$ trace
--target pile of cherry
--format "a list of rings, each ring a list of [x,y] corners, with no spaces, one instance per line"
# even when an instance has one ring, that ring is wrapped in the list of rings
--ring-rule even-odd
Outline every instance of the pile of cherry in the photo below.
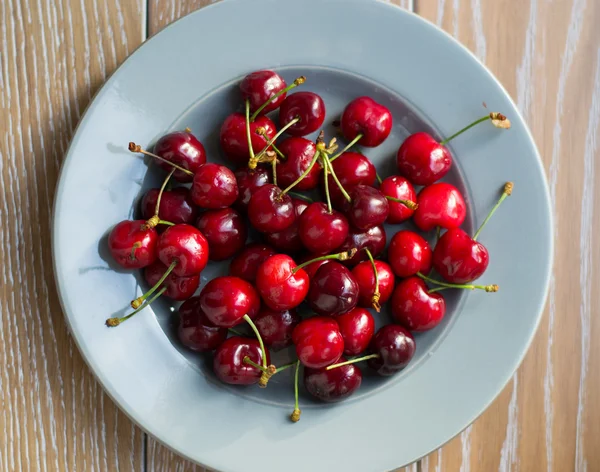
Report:
[[[488,250],[476,239],[492,214],[513,189],[507,182],[498,202],[473,237],[460,228],[466,216],[466,204],[458,188],[439,180],[450,170],[453,160],[446,143],[478,123],[489,121],[499,128],[508,128],[511,122],[499,113],[489,113],[440,143],[424,131],[412,134],[401,144],[396,157],[398,174],[381,179],[366,154],[350,151],[355,144],[367,148],[379,146],[389,135],[393,125],[390,110],[370,98],[360,96],[347,105],[339,121],[340,132],[349,143],[340,151],[335,137],[327,142],[322,130],[315,142],[303,136],[319,131],[325,120],[325,104],[319,95],[306,91],[287,93],[306,81],[302,76],[289,85],[274,71],[258,71],[245,76],[240,85],[246,113],[233,113],[226,118],[220,132],[220,148],[237,170],[206,161],[204,145],[187,130],[169,133],[158,140],[152,153],[131,142],[129,150],[149,156],[168,173],[161,188],[149,190],[142,199],[142,219],[122,221],[109,232],[109,247],[114,260],[125,269],[142,269],[150,290],[130,303],[134,311],[125,317],[107,319],[107,326],[116,326],[145,308],[160,296],[186,301],[179,308],[179,338],[184,345],[197,352],[213,352],[214,375],[227,384],[267,386],[270,377],[295,366],[295,406],[291,419],[299,420],[298,377],[302,365],[305,389],[320,400],[337,401],[348,397],[361,386],[362,375],[358,363],[364,361],[378,374],[388,377],[406,367],[415,353],[413,333],[437,327],[447,310],[442,290],[456,288],[497,292],[498,286],[471,283],[485,272],[489,261]],[[220,261],[231,258],[230,275],[211,279],[196,297],[202,271],[209,261]],[[398,224],[410,219],[421,232],[438,231],[434,248],[417,232],[402,229],[391,236],[388,249],[383,223]],[[294,345],[297,361],[281,366],[271,365],[269,350],[278,350]],[[377,310],[389,300],[393,321],[375,332],[375,319],[367,307]],[[265,241],[246,244],[249,224],[261,233]],[[301,192],[319,189],[323,201],[315,201]],[[300,317],[296,310],[302,303],[312,315]],[[266,114],[278,109],[278,127]],[[170,189],[172,180],[191,184]],[[414,185],[423,187],[417,194]]]

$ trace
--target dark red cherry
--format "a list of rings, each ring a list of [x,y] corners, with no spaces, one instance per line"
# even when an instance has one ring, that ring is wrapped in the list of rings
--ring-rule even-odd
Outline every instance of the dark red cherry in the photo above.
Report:
[[[179,308],[179,315],[178,336],[182,344],[192,350],[200,352],[212,351],[222,344],[228,336],[228,328],[215,327],[206,317],[200,308],[199,297],[192,297],[184,302]]]
[[[182,277],[199,274],[205,267],[209,258],[209,249],[207,240],[198,229],[190,225],[184,224],[180,224],[169,227],[160,237],[157,246],[158,257],[164,265],[170,266],[174,261],[178,261],[173,271],[177,275]]]
[[[366,230],[372,227],[383,224],[387,219],[389,212],[389,206],[388,201],[385,197],[379,190],[367,185],[360,184],[354,187],[349,193],[351,199],[350,203],[346,200],[344,203],[344,211],[353,227],[360,230]]]
[[[307,301],[310,307],[317,313],[321,315],[329,315],[334,316],[349,312],[357,305],[359,289],[356,281],[349,270],[343,265],[337,262],[331,262],[320,267],[310,281],[310,286],[307,297]]]
[[[362,261],[352,269],[352,273],[359,286],[359,293],[358,306],[368,308],[373,306],[373,296],[375,292],[375,276],[373,267],[370,261]],[[395,282],[394,275],[390,266],[385,262],[378,260],[374,261],[377,270],[378,280],[379,298],[378,303],[383,304],[388,301],[392,294]]]
[[[346,152],[332,161],[332,165],[338,179],[346,191],[349,192],[356,186],[360,184],[371,186],[374,184],[376,177],[376,169],[372,162],[365,156],[361,154],[353,152]],[[328,185],[332,203],[338,208],[341,208],[345,199],[337,184],[331,175],[328,175]]]
[[[145,220],[126,220],[117,224],[111,231],[108,238],[108,243],[110,252],[114,260],[121,266],[127,269],[134,269],[146,267],[154,262],[158,256],[157,248],[159,236],[154,228],[147,228]]]
[[[198,219],[196,225],[208,241],[210,260],[217,261],[223,260],[233,256],[245,246],[248,233],[247,224],[240,214],[231,208],[223,208],[225,209],[212,210],[202,213]]]
[[[206,153],[204,147],[200,141],[189,132],[185,131],[177,131],[165,135],[158,140],[154,147],[154,153],[163,158],[195,174],[199,167],[206,163]],[[173,174],[173,178],[181,182],[192,182],[192,176],[179,170],[175,170]],[[167,163],[155,159],[156,163],[162,168],[168,171],[172,171],[172,167]]]
[[[256,275],[259,267],[265,260],[277,253],[272,247],[263,244],[255,243],[247,246],[231,261],[230,268],[230,275],[241,278],[251,283],[254,283],[256,279]]]
[[[246,122],[245,115],[240,113],[233,113],[226,118],[220,130],[220,143],[221,147],[230,160],[237,165],[246,165],[250,158],[246,129]],[[264,128],[269,139],[273,138],[277,132],[275,124],[266,116],[258,116],[250,125],[252,148],[257,155],[264,148],[267,142],[264,136],[255,132],[259,128]]]
[[[303,267],[309,278],[312,279],[317,270],[323,265],[332,261],[332,259],[321,260],[315,261]],[[308,253],[302,257],[298,261],[299,263],[303,263],[314,259],[320,256],[317,254]]]
[[[295,327],[300,323],[301,319],[295,310],[274,311],[267,308],[262,308],[257,317],[253,320],[266,346],[276,351],[280,350],[292,344],[292,333]]]
[[[344,348],[344,342],[337,323],[332,317],[317,316],[302,321],[297,325],[292,334],[292,341],[296,348],[296,353],[301,363],[305,366],[310,368],[319,369],[332,364],[338,361],[342,355]]]
[[[443,278],[449,282],[459,284],[466,284],[480,277],[486,271],[489,261],[489,254],[485,246],[473,239],[464,230],[457,228],[453,228],[444,233],[436,244],[433,254],[433,265],[435,269]]]
[[[324,121],[326,112],[324,103],[320,96],[312,92],[298,92],[287,96],[280,106],[279,115],[280,128],[284,126],[296,118],[300,118],[300,120],[287,129],[287,133],[293,136],[303,136],[314,132],[321,128]]]
[[[373,257],[378,257],[384,251],[386,244],[386,235],[384,227],[381,225],[367,229],[369,230],[363,231],[351,228],[346,240],[338,250],[341,251],[347,251],[353,248],[357,248],[357,253],[351,258],[345,261],[344,264],[351,266],[355,265],[359,262],[367,259],[367,255],[363,249],[368,247]]]
[[[322,401],[329,402],[335,402],[343,400],[349,397],[360,387],[362,380],[362,374],[359,367],[355,364],[351,364],[328,370],[325,368],[318,369],[304,368],[304,383],[305,387],[310,394]],[[343,362],[347,359],[341,357],[338,362]]]
[[[432,251],[428,242],[421,236],[413,231],[403,230],[398,232],[392,237],[388,250],[388,260],[394,272],[397,276],[405,278],[416,274],[420,272],[426,275],[430,272],[432,264]]]
[[[251,113],[253,113],[273,96],[286,88],[286,83],[282,77],[274,71],[268,70],[259,70],[246,75],[240,84],[243,101],[249,100]],[[261,114],[265,114],[278,108],[287,95],[284,93],[276,98],[261,111]]]
[[[379,189],[385,196],[389,196],[397,199],[417,202],[417,197],[413,185],[405,178],[401,176],[392,176],[383,180]],[[412,217],[414,211],[402,203],[389,200],[389,214],[387,220],[388,224],[396,224],[401,223]]]
[[[243,385],[251,385],[257,383],[261,379],[262,371],[245,362],[243,358],[247,357],[256,364],[262,365],[263,354],[259,342],[255,339],[237,336],[233,336],[225,340],[215,351],[213,363],[213,369],[217,378],[226,384]],[[270,364],[269,354],[267,350],[267,364]]]
[[[424,132],[419,132],[409,136],[402,144],[398,151],[396,161],[399,172],[414,184],[425,186],[432,184],[445,176],[452,166],[452,157],[448,149],[442,145],[430,135]]]
[[[418,207],[413,216],[413,220],[416,226],[423,231],[429,231],[433,229],[437,226],[447,229],[459,227],[463,222],[466,216],[466,205],[462,195],[457,188],[450,184],[443,182],[438,182],[422,189],[419,193],[417,199]]]
[[[280,188],[271,184],[267,184],[258,189],[251,198],[248,207],[248,217],[253,227],[259,231],[268,233],[283,231],[294,223],[296,217],[293,203],[291,198],[288,194],[284,194]]]
[[[334,210],[330,213],[325,203],[319,202],[314,202],[308,206],[299,219],[298,232],[300,238],[303,244],[310,252],[319,253],[328,253],[332,252],[343,244],[348,235],[349,227],[347,219],[341,212]]]
[[[276,167],[278,185],[283,188],[290,186],[310,167],[316,152],[316,146],[314,142],[304,138],[298,137],[290,137],[281,142],[277,147],[285,156]],[[299,191],[315,189],[318,184],[322,169],[319,163],[315,163],[310,171],[294,188]]]
[[[391,301],[392,315],[395,321],[410,330],[419,332],[431,329],[438,325],[444,317],[446,309],[444,297],[439,292],[429,293],[426,283],[419,277],[414,276],[403,280],[396,285]]]
[[[266,305],[273,310],[288,310],[297,307],[305,298],[309,288],[309,280],[307,274],[302,268],[298,269],[296,264],[290,256],[279,254],[267,259],[258,269],[256,279],[256,287]]]
[[[349,312],[339,316],[336,319],[344,341],[344,355],[353,356],[360,354],[367,349],[375,332],[375,322],[373,317],[369,311],[363,308],[355,308]]]
[[[253,318],[258,314],[260,307],[260,298],[254,287],[248,282],[237,277],[229,276],[222,276],[213,279],[203,288],[200,294],[200,307],[210,322],[219,327],[231,328],[242,322],[245,314]]]
[[[372,368],[380,375],[387,376],[392,375],[406,367],[414,355],[416,348],[415,340],[411,333],[406,329],[401,326],[390,324],[384,326],[378,330],[373,339],[370,346],[370,351],[378,355],[378,357],[369,359],[368,364]]]
[[[165,190],[161,197],[160,206],[158,215],[160,219],[176,224],[184,223],[189,224],[193,224],[198,214],[198,209],[193,203],[189,190],[184,187],[179,187],[171,190]],[[155,188],[147,191],[143,198],[141,203],[142,217],[147,220],[154,216],[158,197],[160,190]]]
[[[238,189],[238,198],[234,206],[240,211],[246,211],[251,197],[259,188],[269,183],[270,181],[270,173],[266,168],[258,167],[253,170],[249,169],[247,165],[239,168],[235,173]]]
[[[355,99],[347,105],[342,114],[341,119],[341,129],[344,136],[347,140],[352,141],[360,135],[363,136],[358,140],[358,144],[368,147],[375,147],[379,145],[389,136],[392,126],[392,116],[389,110],[369,97],[364,96]]]
[[[265,238],[269,244],[275,247],[279,251],[292,254],[298,252],[303,249],[302,241],[299,234],[299,217],[309,205],[306,201],[292,197],[292,201],[294,206],[296,218],[293,224],[281,232],[271,233],[266,233]]]
[[[195,174],[191,190],[191,197],[195,204],[203,208],[212,209],[224,208],[232,205],[238,199],[238,190],[236,178],[232,171],[226,167],[218,164],[209,163],[200,167]]]
[[[166,288],[165,292],[162,295],[175,300],[185,300],[193,296],[193,295],[198,288],[200,283],[200,278],[198,274],[186,277],[181,277],[171,272],[157,289]],[[169,268],[161,262],[157,261],[144,269],[144,277],[147,284],[151,287],[158,283],[160,279]]]

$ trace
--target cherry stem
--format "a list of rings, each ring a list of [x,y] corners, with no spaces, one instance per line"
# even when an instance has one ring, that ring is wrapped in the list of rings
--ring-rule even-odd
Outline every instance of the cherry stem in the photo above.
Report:
[[[449,289],[449,287],[445,287],[439,286],[441,287],[436,287],[428,290],[428,293],[433,293]]]
[[[290,416],[291,422],[298,422],[300,419],[301,411],[299,408],[299,395],[298,390],[299,378],[300,362],[299,360],[295,362],[296,367],[294,379],[294,393],[295,399],[294,410]]]
[[[292,367],[296,365],[297,361],[278,367],[276,370],[276,373],[279,373]]]
[[[409,200],[404,199],[400,199],[386,195],[385,197],[389,200],[395,202],[403,204],[405,206],[411,210],[415,210],[418,208],[418,204],[416,202]]]
[[[313,203],[314,201],[313,199],[307,196],[297,192],[293,192],[289,191],[288,193],[289,195],[306,201],[310,203]]]
[[[332,176],[337,185],[344,197],[349,202],[353,201],[342,185],[339,180],[335,172],[331,163],[332,159],[329,158],[326,154],[327,153],[323,153],[325,165],[327,165]]]
[[[251,360],[248,356],[246,356],[243,358],[243,362],[254,367],[255,368],[263,372],[263,373],[267,373],[267,368],[260,365]]]
[[[380,186],[381,185],[383,181],[380,175],[376,171],[376,176],[377,182],[378,182]]]
[[[158,224],[161,224],[169,226],[173,226],[176,224],[165,220],[160,220],[159,219]]]
[[[498,112],[492,112],[487,115],[476,120],[470,124],[460,130],[449,137],[441,141],[440,145],[445,145],[453,139],[471,128],[487,120],[491,120],[493,125],[498,128],[506,129],[510,128],[510,120],[508,120],[506,116]]]
[[[134,142],[130,142],[128,146],[128,151],[136,153],[140,153],[156,159],[169,165],[176,169],[181,171],[189,175],[194,175],[192,172],[172,162],[146,150],[142,149],[140,145],[135,144]]]
[[[331,366],[326,367],[326,370],[331,370],[335,368],[360,362],[371,359],[378,358],[381,356],[377,353],[373,353],[365,356],[348,360],[344,362],[339,363],[330,365]]]
[[[263,149],[255,156],[257,157],[252,156],[251,163],[255,163],[260,161],[261,157],[267,152],[268,148],[272,146],[274,142],[276,142],[277,138],[283,134],[286,130],[301,120],[299,117],[296,117],[284,126],[269,140],[267,142]],[[248,128],[249,131],[249,125]]]
[[[379,313],[381,308],[379,301],[380,300],[379,283],[378,271],[372,254],[368,248],[363,248],[367,255],[369,259],[372,266],[374,272],[375,284],[374,292],[372,296],[372,305],[375,310]]]
[[[274,369],[269,369],[267,366],[267,357],[266,350],[262,338],[258,329],[250,317],[246,314],[243,318],[250,326],[254,332],[258,340],[261,349],[262,355],[262,366],[264,369],[261,377],[258,384],[260,388],[265,388],[270,378],[274,373]]]
[[[164,191],[167,184],[175,171],[174,167],[166,177],[161,187],[158,195],[156,204],[155,209],[155,216],[159,217],[159,212],[161,200]]]
[[[272,161],[272,165],[273,183],[276,187],[277,185],[277,177],[276,170],[277,160],[275,157]]]
[[[441,226],[438,225],[436,228],[436,245],[438,241],[439,243],[439,240],[441,236]]]
[[[345,251],[340,253],[327,255],[318,257],[308,261],[302,263],[294,268],[292,271],[293,275],[299,270],[304,267],[312,263],[321,261],[326,260],[335,259],[343,261],[350,259],[357,253],[357,248],[353,248],[348,251]]]
[[[258,117],[262,110],[279,97],[284,94],[288,92],[299,85],[303,84],[306,80],[306,77],[300,76],[294,80],[294,82],[278,92],[273,95],[254,112],[250,119],[252,122]]]
[[[278,148],[273,142],[271,145],[271,146],[275,152],[279,155],[280,158],[285,159],[286,159],[286,157]]]
[[[354,139],[339,152],[333,156],[331,157],[330,162],[332,162],[339,157],[357,143],[363,136],[363,134],[358,134]]]
[[[330,214],[332,214],[333,210],[330,196],[328,180],[328,171],[329,167],[326,162],[325,162],[327,158],[326,156],[322,156],[323,165],[324,187],[326,197],[326,201],[329,215]]]
[[[497,292],[499,288],[497,284],[487,285],[459,284],[453,284],[440,281],[431,278],[425,275],[418,271],[417,275],[424,280],[433,284],[443,287],[447,288],[466,289],[473,290],[478,289],[483,290],[487,292]]]
[[[106,320],[106,326],[111,327],[115,327],[124,322],[150,305],[168,289],[164,286],[161,290],[150,299],[131,313],[121,318],[110,318]]]
[[[235,335],[238,336],[243,336],[242,333],[241,333],[236,330],[232,328],[229,328],[228,331],[229,331]]]
[[[478,237],[482,230],[505,199],[512,194],[512,192],[514,185],[512,182],[507,182],[504,187],[503,193],[502,194],[495,205],[490,211],[476,232],[472,239],[476,241]]]
[[[141,296],[131,301],[131,307],[136,309],[143,303],[145,299],[152,295],[160,286],[165,280],[176,266],[178,262],[177,260],[174,260],[168,268],[155,285],[148,290],[148,291]]]
[[[318,159],[320,155],[319,152],[315,152],[315,154],[310,164],[306,170],[291,184],[285,189],[282,191],[281,195],[285,195],[287,193],[305,178],[311,171]]]
[[[246,100],[245,105],[245,122],[247,139],[250,158],[252,161],[255,157],[255,156],[252,144],[250,126],[250,104],[249,100]]]

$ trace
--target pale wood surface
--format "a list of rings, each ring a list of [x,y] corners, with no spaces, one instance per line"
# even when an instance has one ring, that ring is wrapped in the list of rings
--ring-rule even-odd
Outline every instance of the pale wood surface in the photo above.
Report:
[[[59,167],[76,123],[96,90],[121,61],[150,35],[187,13],[212,2],[208,0],[4,0],[0,2],[0,190],[0,254],[1,268],[0,319],[0,470],[87,471],[105,470],[202,471],[146,436],[117,409],[95,381],[67,333],[53,283],[49,237],[52,200]],[[531,128],[545,163],[555,207],[556,263],[547,310],[536,339],[521,368],[491,407],[467,430],[438,451],[406,470],[436,471],[600,471],[600,297],[594,288],[600,286],[600,249],[597,243],[600,220],[598,177],[600,122],[600,4],[593,0],[408,0],[391,2],[417,12],[455,36],[489,66],[516,101]]]

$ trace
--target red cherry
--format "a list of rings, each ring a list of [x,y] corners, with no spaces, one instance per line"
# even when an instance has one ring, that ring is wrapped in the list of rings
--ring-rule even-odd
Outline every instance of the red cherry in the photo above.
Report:
[[[200,308],[199,297],[192,297],[184,302],[179,308],[179,315],[178,336],[183,345],[194,351],[203,352],[214,350],[224,342],[228,334],[228,328],[215,327],[206,317]]]
[[[170,266],[174,261],[178,261],[173,271],[177,276],[189,276],[199,274],[205,267],[208,261],[209,255],[209,249],[207,241],[200,231],[191,225],[183,224],[179,224],[168,228],[159,238],[157,247],[158,257],[165,265]]]
[[[320,400],[327,402],[335,402],[340,401],[349,397],[360,387],[362,380],[362,373],[357,365],[350,364],[329,370],[325,368],[318,369],[304,368],[304,383],[305,387],[309,393]],[[342,356],[338,361],[342,362],[346,360]]]
[[[161,197],[160,206],[158,215],[160,219],[176,224],[184,223],[189,224],[194,222],[198,214],[198,209],[193,203],[188,189],[184,187],[180,187],[169,190],[165,190]],[[154,216],[157,201],[160,190],[155,188],[147,191],[143,198],[141,203],[142,217],[147,220]]]
[[[422,189],[419,193],[417,199],[418,207],[414,214],[413,219],[416,226],[423,231],[429,231],[433,229],[437,226],[447,229],[459,227],[463,222],[466,216],[466,205],[462,195],[457,188],[450,184],[443,182],[438,182]]]
[[[256,364],[261,365],[263,358],[262,350],[258,341],[254,339],[237,336],[233,336],[224,341],[217,349],[214,356],[213,365],[213,369],[217,378],[226,384],[243,385],[250,385],[258,383],[262,375],[262,371],[243,361],[246,356]],[[270,364],[269,355],[267,350],[267,364]]]
[[[298,233],[301,240],[305,247],[310,251],[316,253],[329,253],[341,246],[348,236],[349,226],[346,217],[341,213],[334,210],[330,213],[325,203],[320,202],[316,202],[309,205],[299,218]]]
[[[156,143],[154,147],[154,153],[170,162],[190,171],[195,174],[199,167],[206,163],[206,153],[204,147],[200,141],[189,132],[185,131],[179,132],[172,132],[160,138]],[[173,178],[181,182],[191,182],[193,176],[180,170],[176,170],[173,174]],[[157,160],[156,163],[162,168],[168,171],[172,171],[172,167],[167,163]]]
[[[292,340],[296,348],[296,353],[298,358],[303,365],[310,368],[319,369],[325,367],[338,361],[342,355],[344,348],[344,342],[337,323],[333,318],[322,316],[317,316],[302,321],[297,325],[292,334]]]
[[[277,253],[272,247],[262,244],[250,244],[243,249],[231,262],[230,267],[230,275],[241,278],[251,283],[254,283],[256,279],[256,275],[259,267],[265,260]]]
[[[300,323],[301,319],[295,310],[274,311],[267,308],[262,308],[257,317],[253,320],[262,338],[265,345],[276,351],[280,350],[292,344],[292,333],[295,327]]]
[[[186,277],[180,277],[171,272],[159,286],[158,288],[166,288],[162,295],[175,300],[185,300],[191,297],[195,292],[199,286],[200,282],[200,278],[198,274]],[[161,278],[169,268],[161,262],[157,261],[144,269],[144,277],[147,284],[151,287],[158,283]]]
[[[373,338],[369,349],[378,356],[377,357],[369,359],[368,364],[372,368],[380,375],[387,376],[392,375],[406,367],[414,355],[416,347],[414,338],[410,332],[401,326],[391,324],[386,325],[379,329]]]
[[[353,356],[360,354],[367,349],[375,332],[375,322],[373,317],[369,311],[363,308],[354,308],[353,310],[336,318],[342,336],[344,341],[344,355]]]
[[[281,127],[285,126],[297,117],[301,119],[287,129],[287,133],[293,136],[304,136],[316,131],[321,127],[324,121],[326,112],[324,103],[320,96],[312,92],[299,92],[288,95],[281,105],[279,112],[279,122]]]
[[[403,280],[397,284],[396,288],[392,296],[391,305],[393,318],[399,323],[410,330],[419,332],[431,329],[438,325],[444,316],[446,310],[444,297],[439,293],[429,293],[426,283],[419,277],[414,276]]]
[[[281,142],[278,146],[279,150],[284,154],[286,158],[276,165],[277,179],[278,185],[284,188],[289,186],[295,182],[311,165],[316,151],[316,147],[315,143],[307,139],[299,137],[290,137]],[[313,189],[317,187],[322,169],[317,163],[304,178],[295,185],[295,189],[300,191]]]
[[[436,271],[446,280],[452,283],[461,284],[466,284],[480,277],[486,271],[489,261],[489,254],[484,245],[474,240],[465,232],[458,228],[453,228],[444,233],[436,244],[433,254],[433,265]]]
[[[201,214],[197,221],[196,225],[208,241],[210,260],[217,261],[223,260],[231,257],[244,247],[247,239],[248,231],[247,225],[245,221],[238,212],[230,208],[207,211]]]
[[[126,220],[117,224],[111,231],[108,238],[109,249],[114,260],[121,266],[127,269],[134,269],[146,267],[154,262],[158,256],[157,250],[158,234],[154,228],[147,228],[145,220]]]
[[[238,165],[243,165],[247,164],[250,158],[246,129],[246,119],[244,114],[238,113],[233,113],[226,118],[220,130],[220,144],[222,149],[232,162]],[[255,132],[259,128],[264,128],[265,132],[269,139],[273,138],[277,132],[275,124],[266,116],[260,116],[250,123],[250,132],[253,151],[258,154],[265,146],[268,143],[264,136]]]
[[[392,126],[392,116],[389,110],[384,106],[376,102],[371,98],[363,96],[355,99],[346,106],[341,117],[341,129],[345,138],[352,141],[359,137],[358,142],[361,146],[371,147],[375,147],[379,145],[389,136]]]
[[[271,184],[267,184],[258,189],[251,198],[248,207],[248,217],[253,227],[259,231],[269,233],[282,231],[292,225],[295,220],[295,212],[293,203],[291,198],[288,194],[284,194],[280,188]]]
[[[200,307],[210,322],[219,327],[231,328],[242,322],[245,314],[252,319],[258,314],[260,307],[260,300],[258,294],[252,285],[246,281],[237,277],[229,276],[223,276],[212,279],[203,289],[200,294]]]
[[[359,289],[356,281],[349,270],[343,265],[337,262],[331,262],[320,267],[310,281],[310,286],[307,297],[307,301],[310,307],[317,313],[321,315],[329,315],[334,316],[346,313],[357,306]]]
[[[430,185],[445,176],[452,166],[452,157],[448,149],[442,145],[430,135],[424,132],[419,132],[409,136],[402,144],[399,149],[397,155],[397,166],[400,173],[407,178],[414,184],[423,186]]]
[[[259,70],[246,75],[240,84],[240,88],[242,95],[244,101],[249,100],[251,112],[255,112],[266,102],[279,92],[283,91],[286,87],[286,83],[282,77],[274,71],[268,70]],[[284,93],[277,97],[261,110],[260,114],[265,114],[278,108],[287,95]]]
[[[389,206],[388,201],[385,197],[379,190],[369,186],[360,184],[354,187],[349,193],[352,201],[345,201],[344,206],[344,211],[353,227],[360,230],[366,230],[372,227],[383,224],[387,219],[389,212]]]
[[[396,199],[416,202],[417,198],[413,185],[405,178],[400,176],[392,176],[383,180],[379,189],[383,195],[391,197]],[[387,220],[388,224],[397,224],[405,221],[414,215],[414,210],[402,203],[389,200],[389,214]]]
[[[352,274],[357,282],[359,287],[359,293],[358,306],[368,308],[374,306],[373,297],[375,293],[375,275],[373,267],[370,261],[362,261],[352,269]],[[390,266],[385,262],[378,260],[374,261],[378,276],[378,284],[379,296],[378,303],[382,304],[388,301],[392,294],[395,282],[394,275]]]
[[[360,184],[371,186],[374,184],[376,177],[376,171],[375,167],[367,157],[361,154],[353,152],[346,152],[331,161],[334,171],[340,183],[348,193],[356,186]],[[335,207],[340,208],[344,203],[345,199],[333,177],[329,173],[328,178],[328,184],[331,200]]]
[[[265,236],[267,242],[283,253],[295,253],[299,251],[303,248],[302,242],[299,233],[299,218],[309,205],[306,201],[292,197],[296,218],[294,223],[283,231],[274,233],[267,233]]]
[[[218,164],[209,163],[200,167],[194,177],[191,192],[191,196],[195,204],[203,208],[212,209],[224,208],[232,205],[238,199],[238,190],[236,178],[232,171],[226,167]]]
[[[367,260],[367,256],[364,250],[366,247],[370,251],[373,257],[378,257],[384,251],[386,244],[386,235],[384,227],[380,225],[370,228],[365,231],[350,228],[349,234],[346,240],[338,250],[341,251],[347,251],[353,248],[357,248],[357,253],[352,257],[343,263],[352,267],[363,260]]]
[[[274,310],[288,310],[297,307],[305,298],[309,288],[309,280],[305,271],[301,268],[297,269],[297,265],[292,258],[286,255],[278,254],[267,259],[258,269],[256,279],[256,286],[263,300],[267,306]]]
[[[235,204],[236,208],[241,211],[246,211],[251,197],[259,188],[269,183],[270,181],[270,173],[266,168],[258,167],[253,170],[249,169],[247,165],[238,169],[235,173],[239,193],[238,198]]]
[[[432,251],[428,242],[418,234],[414,232],[406,230],[398,231],[392,238],[388,250],[388,260],[393,270],[396,275],[403,278],[415,275],[419,272],[426,274],[430,272],[432,264]]]

